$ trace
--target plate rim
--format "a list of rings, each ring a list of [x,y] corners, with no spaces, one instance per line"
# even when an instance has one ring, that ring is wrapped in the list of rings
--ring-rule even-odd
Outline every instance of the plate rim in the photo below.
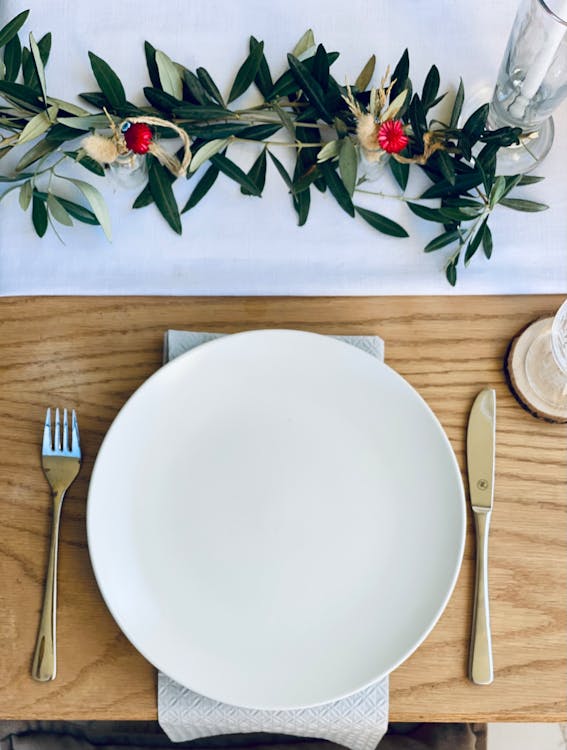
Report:
[[[418,390],[404,377],[382,359],[377,358],[367,351],[336,337],[340,334],[330,334],[285,328],[261,328],[228,333],[204,342],[164,363],[135,389],[118,410],[103,438],[97,452],[89,482],[86,513],[87,545],[91,565],[99,592],[109,612],[122,633],[133,647],[155,668],[185,688],[216,702],[233,705],[246,709],[276,711],[303,710],[334,703],[366,690],[387,677],[409,658],[427,639],[440,620],[454,592],[462,568],[466,539],[467,514],[466,497],[463,478],[454,449],[444,428],[436,414]],[[229,338],[284,333],[318,338],[333,342],[339,347],[348,347],[355,350],[364,357],[371,358],[374,364],[391,372],[396,378],[400,378],[421,404],[434,424],[445,446],[456,481],[460,513],[460,536],[456,558],[449,586],[441,602],[419,640],[406,649],[390,668],[353,689],[348,689],[334,697],[321,699],[307,703],[254,705],[240,701],[236,703],[226,696],[205,694],[188,684],[186,679],[170,668],[160,667],[159,660],[148,654],[145,647],[141,647],[123,622],[122,618],[108,600],[93,553],[92,506],[91,491],[99,463],[99,457],[112,431],[128,404],[142,392],[151,381],[162,379],[164,370],[176,367],[183,368],[186,361],[193,358],[202,347],[221,347]],[[379,338],[376,334],[365,334]]]

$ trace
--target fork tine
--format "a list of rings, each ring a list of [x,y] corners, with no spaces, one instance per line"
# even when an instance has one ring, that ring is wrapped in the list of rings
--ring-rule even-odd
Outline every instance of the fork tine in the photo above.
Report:
[[[79,429],[75,410],[72,410],[72,436],[71,449],[73,453],[79,453],[80,449]]]
[[[61,451],[61,431],[60,412],[59,408],[56,408],[55,415],[55,422],[54,445],[54,451]]]
[[[64,452],[67,453],[69,452],[69,440],[68,417],[68,413],[65,407],[63,414],[63,438],[62,447]]]
[[[48,408],[46,414],[42,446],[42,451],[44,454],[52,451],[51,430],[51,410],[52,409]]]

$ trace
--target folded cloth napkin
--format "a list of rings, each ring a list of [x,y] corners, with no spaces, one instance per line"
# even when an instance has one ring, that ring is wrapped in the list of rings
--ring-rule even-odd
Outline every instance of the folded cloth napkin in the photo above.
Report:
[[[346,698],[309,709],[274,711],[249,709],[218,702],[200,695],[182,686],[160,672],[158,678],[158,722],[172,741],[179,742],[215,735],[239,733],[267,732],[325,739],[356,750],[373,750],[385,733],[388,725],[388,677]],[[169,330],[165,335],[163,357],[164,363],[223,334]],[[377,336],[335,336],[340,339],[360,348],[382,361],[384,356],[383,341]]]

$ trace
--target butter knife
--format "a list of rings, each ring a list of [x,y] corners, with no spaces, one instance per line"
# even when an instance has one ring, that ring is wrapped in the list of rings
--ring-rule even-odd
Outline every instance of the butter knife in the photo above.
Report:
[[[470,496],[474,519],[476,538],[476,565],[475,588],[469,662],[469,679],[477,685],[487,685],[493,682],[493,665],[489,605],[488,580],[488,538],[494,491],[495,427],[496,393],[494,389],[484,389],[476,396],[469,418],[467,434],[467,459]]]

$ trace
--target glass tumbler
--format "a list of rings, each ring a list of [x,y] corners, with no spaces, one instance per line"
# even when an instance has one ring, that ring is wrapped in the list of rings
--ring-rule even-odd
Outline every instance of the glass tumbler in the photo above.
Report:
[[[551,147],[554,135],[552,113],[567,95],[567,0],[521,0],[508,41],[507,47],[501,64],[489,111],[488,124],[493,130],[505,126],[519,127],[522,131],[520,143],[501,150],[498,157],[500,173],[517,174],[531,171],[544,159]]]
[[[555,409],[567,409],[567,299],[561,306],[555,315],[551,323],[532,343],[526,353],[525,364],[525,373],[528,381],[535,394],[546,404]]]

